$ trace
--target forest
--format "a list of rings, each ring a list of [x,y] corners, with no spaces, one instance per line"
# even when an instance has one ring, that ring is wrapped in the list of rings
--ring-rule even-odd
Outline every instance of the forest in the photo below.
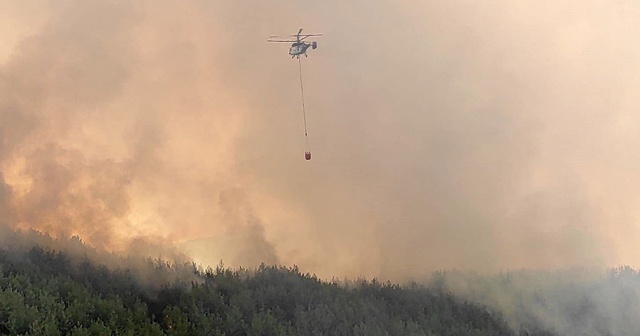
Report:
[[[178,263],[149,258],[128,260],[129,267],[107,265],[95,258],[95,252],[75,237],[69,250],[42,245],[4,245],[0,250],[0,334],[7,335],[443,335],[552,335],[546,332],[512,331],[502,317],[485,306],[466,301],[444,290],[433,290],[416,284],[404,286],[376,280],[323,281],[311,274],[301,272],[297,267],[261,266],[253,270],[225,268],[223,264],[205,270],[191,262]],[[32,233],[42,242],[50,238]]]
[[[504,271],[497,274],[484,275],[459,271],[436,272],[426,286],[436,291],[452,292],[471,301],[481,303],[498,311],[508,324],[519,330],[547,330],[557,335],[570,336],[613,336],[636,335],[640,329],[640,272],[629,266],[620,266],[608,269],[573,267],[549,270],[533,269]]]

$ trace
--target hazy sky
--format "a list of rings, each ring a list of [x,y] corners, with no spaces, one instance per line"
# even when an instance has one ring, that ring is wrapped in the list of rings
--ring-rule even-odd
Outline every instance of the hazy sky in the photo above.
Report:
[[[78,234],[93,245],[116,250],[127,249],[140,238],[179,246],[203,263],[253,266],[260,262],[294,264],[322,276],[378,276],[396,280],[423,276],[434,270],[454,268],[487,271],[509,268],[553,268],[569,266],[637,265],[640,210],[640,99],[636,92],[640,84],[640,4],[636,1],[367,1],[86,1],[34,1],[0,2],[0,168],[0,219],[12,226],[29,227],[59,235]],[[318,48],[302,59],[312,161],[305,161],[297,61],[287,56],[288,44],[266,44],[267,35],[295,33],[302,26],[307,33],[323,33]]]

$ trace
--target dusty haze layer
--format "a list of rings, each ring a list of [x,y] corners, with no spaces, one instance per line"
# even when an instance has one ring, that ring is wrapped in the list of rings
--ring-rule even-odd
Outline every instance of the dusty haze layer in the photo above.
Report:
[[[6,2],[0,5],[0,62],[0,220],[13,227],[32,228],[61,236],[78,235],[95,246],[119,251],[140,248],[140,241],[181,248],[202,263],[252,266],[260,262],[294,264],[322,276],[376,276],[398,280],[422,277],[433,270],[455,268],[490,271],[507,268],[548,268],[628,264],[638,267],[637,227],[640,186],[640,117],[637,90],[640,85],[640,3],[633,1],[405,1],[386,2],[370,1],[186,1],[173,4],[154,1],[127,2],[66,0]],[[302,60],[313,161],[305,162],[297,62],[287,57],[287,44],[266,44],[267,35],[294,33],[302,26],[307,33],[323,32],[319,47]]]

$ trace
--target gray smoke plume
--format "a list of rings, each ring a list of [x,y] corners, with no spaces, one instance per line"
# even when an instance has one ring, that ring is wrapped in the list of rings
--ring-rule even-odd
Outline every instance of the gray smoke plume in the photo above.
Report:
[[[489,276],[485,276],[463,272],[441,272],[433,276],[429,282],[432,287],[447,291],[451,291],[467,299],[487,305],[501,314],[510,324],[514,330],[531,332],[538,331],[549,331],[554,334],[571,336],[584,335],[592,336],[603,335],[634,335],[640,327],[637,317],[640,313],[640,273],[629,267],[620,267],[606,271],[599,271],[592,269],[567,269],[551,271],[509,271]]]
[[[37,229],[58,236],[78,235],[89,244],[113,250],[128,250],[139,239],[189,251],[198,262],[211,265],[232,258],[231,266],[263,261],[297,265],[320,276],[376,276],[397,281],[423,278],[435,270],[454,268],[490,272],[508,268],[552,268],[633,264],[640,254],[635,240],[640,181],[638,96],[640,57],[637,3],[565,0],[518,3],[499,0],[469,1],[372,2],[363,0],[313,3],[284,0],[275,5],[264,2],[185,1],[173,4],[150,1],[125,2],[65,0],[45,3],[25,1],[1,3],[0,38],[8,42],[0,50],[0,159],[3,220],[13,227]],[[317,48],[302,60],[312,161],[305,162],[298,65],[287,56],[287,44],[267,44],[269,34],[294,34],[301,26],[307,33],[324,33]]]

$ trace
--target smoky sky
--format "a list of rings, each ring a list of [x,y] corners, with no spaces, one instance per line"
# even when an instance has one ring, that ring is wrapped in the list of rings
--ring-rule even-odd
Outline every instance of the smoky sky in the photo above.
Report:
[[[639,5],[632,1],[413,1],[186,1],[178,3],[150,1],[67,1],[2,3],[0,86],[0,215],[12,227],[31,228],[62,236],[79,235],[89,244],[116,250],[132,249],[142,239],[177,246],[202,263],[252,266],[260,262],[293,264],[322,276],[376,276],[394,279],[418,278],[440,268],[491,271],[508,268],[547,268],[633,264],[640,252],[636,247],[640,167],[637,87],[640,83]],[[312,161],[305,161],[298,64],[287,55],[288,45],[266,43],[268,35],[292,34],[302,27],[306,33],[324,33],[307,58],[301,58]]]

